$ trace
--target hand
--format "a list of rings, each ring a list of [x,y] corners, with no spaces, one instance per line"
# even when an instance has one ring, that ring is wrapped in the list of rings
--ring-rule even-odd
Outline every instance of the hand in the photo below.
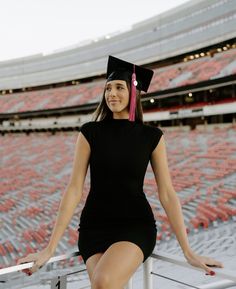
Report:
[[[186,259],[188,263],[192,265],[192,266],[199,267],[205,270],[206,271],[206,275],[215,275],[215,272],[209,267],[214,267],[223,268],[223,264],[220,262],[208,257],[198,255],[191,250],[187,251],[189,252],[184,253]]]
[[[34,262],[34,264],[32,268],[28,269],[24,269],[21,271],[29,275],[30,275],[35,272],[39,269],[42,268],[45,263],[50,259],[53,254],[48,248],[46,248],[41,251],[36,253],[30,254],[25,257],[20,259],[17,261],[17,265],[19,265],[23,263]]]

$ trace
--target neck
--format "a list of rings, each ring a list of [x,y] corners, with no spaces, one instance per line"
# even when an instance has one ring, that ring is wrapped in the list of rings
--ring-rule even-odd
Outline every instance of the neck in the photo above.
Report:
[[[123,114],[124,115],[119,114],[121,115],[113,113],[113,119],[129,119],[129,115]]]

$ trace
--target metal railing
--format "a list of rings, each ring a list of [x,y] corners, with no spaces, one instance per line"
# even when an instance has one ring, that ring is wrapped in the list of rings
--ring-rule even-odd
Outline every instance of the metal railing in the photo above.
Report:
[[[221,289],[228,288],[232,286],[236,286],[236,273],[232,271],[222,268],[218,269],[214,268],[217,274],[217,277],[224,279],[219,281],[208,284],[202,285],[197,287],[169,277],[162,275],[153,272],[153,259],[157,259],[184,267],[190,268],[197,271],[204,271],[200,268],[194,267],[189,264],[182,258],[178,256],[174,256],[166,253],[158,254],[152,253],[150,257],[144,262],[143,267],[143,289],[153,289],[153,276],[158,276],[178,283],[183,284],[192,288],[203,289]],[[30,262],[28,263],[22,264],[0,269],[0,278],[4,275],[9,274],[20,271],[24,269],[28,269],[33,266],[34,262]],[[59,276],[51,279],[51,289],[66,289],[67,283],[66,275],[64,276]],[[74,252],[74,253],[57,256],[50,258],[48,262],[45,265],[51,264],[56,262],[65,260],[74,257],[81,255],[79,252]],[[133,277],[131,277],[125,289],[133,289]],[[81,272],[86,270],[82,270],[74,272],[70,273],[71,274]]]

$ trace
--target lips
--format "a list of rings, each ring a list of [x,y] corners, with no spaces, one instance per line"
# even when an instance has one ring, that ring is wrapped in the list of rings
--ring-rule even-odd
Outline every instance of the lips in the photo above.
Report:
[[[118,103],[118,101],[109,101],[109,103],[113,104],[114,103]]]

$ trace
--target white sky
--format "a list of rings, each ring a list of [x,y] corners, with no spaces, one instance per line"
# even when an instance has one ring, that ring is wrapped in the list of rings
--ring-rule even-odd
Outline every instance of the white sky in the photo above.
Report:
[[[64,0],[0,0],[0,9],[1,13],[0,20],[0,35],[1,39],[0,48],[0,61],[26,56],[39,53],[49,53],[62,48],[75,45],[86,40],[93,39],[111,33],[129,28],[131,25],[161,13],[190,0],[120,0],[115,2],[114,0]]]

